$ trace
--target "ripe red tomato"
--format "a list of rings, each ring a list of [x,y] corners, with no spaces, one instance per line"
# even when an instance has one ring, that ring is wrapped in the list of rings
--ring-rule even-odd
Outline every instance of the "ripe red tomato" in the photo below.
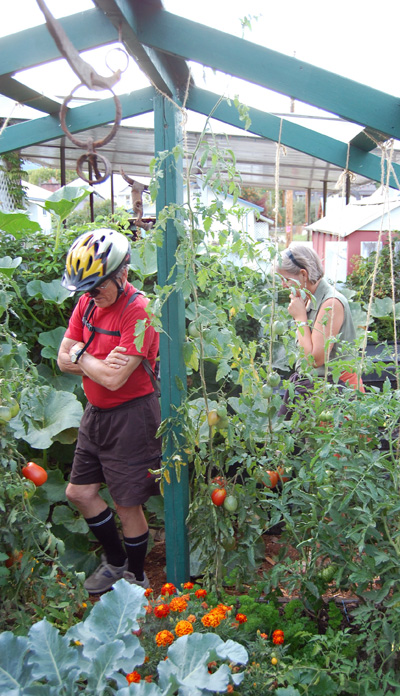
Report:
[[[215,506],[221,506],[223,503],[226,497],[227,493],[225,489],[223,488],[217,488],[212,492],[211,497],[212,501]]]
[[[47,473],[44,468],[40,466],[33,462],[28,462],[26,466],[22,470],[22,475],[26,478],[32,481],[36,486],[40,486],[44,484],[48,477]]]
[[[23,556],[23,552],[14,551],[9,553],[8,554],[8,558],[5,562],[5,566],[8,568],[12,567],[15,564],[20,563],[21,560]]]
[[[270,485],[267,484],[269,483],[265,483],[266,486],[270,488],[275,488],[279,480],[279,474],[275,471],[268,471],[265,473],[267,473],[270,479]]]

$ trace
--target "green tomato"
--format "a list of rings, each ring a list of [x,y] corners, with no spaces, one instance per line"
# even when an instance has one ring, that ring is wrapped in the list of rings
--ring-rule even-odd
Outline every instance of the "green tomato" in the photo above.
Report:
[[[227,408],[225,404],[219,404],[216,409],[218,417],[222,419],[225,419],[227,416]]]
[[[0,408],[0,424],[2,424],[6,423],[10,421],[12,417],[12,412],[10,407],[5,405],[1,405]]]
[[[197,338],[200,336],[200,332],[198,328],[194,322],[191,322],[188,327],[188,331],[189,335],[195,338]]]
[[[231,551],[235,549],[237,545],[237,544],[236,540],[234,536],[230,537],[227,537],[222,540],[222,544],[223,548],[227,551]]]
[[[12,418],[16,416],[19,412],[20,409],[19,404],[14,398],[11,398],[9,402],[9,406],[11,411],[11,416]]]
[[[34,494],[36,490],[36,485],[30,480],[24,480],[23,483],[23,493],[25,500],[27,500],[31,499]]]
[[[236,497],[232,495],[228,495],[225,499],[223,504],[225,509],[230,512],[234,512],[236,511],[238,506],[238,502]]]
[[[276,372],[272,372],[268,377],[267,382],[270,387],[275,388],[273,387],[278,387],[280,383],[280,377],[278,373]]]
[[[337,565],[333,563],[323,568],[321,572],[321,578],[326,582],[331,582],[333,579],[336,573],[337,569]]]
[[[324,422],[328,422],[333,420],[334,416],[332,412],[327,410],[326,411],[322,411],[320,415],[320,420]]]
[[[268,385],[270,384],[264,384],[262,388],[262,393],[264,398],[268,399],[272,397],[273,393],[273,390],[271,386]]]
[[[275,320],[272,327],[272,332],[273,336],[277,336],[283,334],[285,330],[286,327],[284,322],[279,320]]]

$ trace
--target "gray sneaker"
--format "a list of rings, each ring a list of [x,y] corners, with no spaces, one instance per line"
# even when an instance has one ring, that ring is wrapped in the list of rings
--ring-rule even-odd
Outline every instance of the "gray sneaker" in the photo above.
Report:
[[[145,589],[149,587],[150,583],[147,576],[146,577],[146,573],[144,573],[144,577],[142,581],[137,580],[135,575],[134,573],[127,570],[125,570],[122,576],[125,580],[131,584],[135,584]]]
[[[101,558],[101,562],[93,574],[86,578],[84,585],[85,589],[90,593],[95,594],[105,592],[110,589],[115,582],[123,577],[124,572],[127,571],[128,565],[128,561],[127,559],[122,567],[114,566],[108,563],[105,554],[102,554]]]

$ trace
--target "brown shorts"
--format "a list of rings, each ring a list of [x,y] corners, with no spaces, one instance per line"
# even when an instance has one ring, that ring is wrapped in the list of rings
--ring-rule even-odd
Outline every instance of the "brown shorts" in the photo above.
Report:
[[[155,437],[160,421],[160,409],[158,397],[153,393],[109,409],[100,409],[87,403],[80,425],[70,480],[71,484],[82,485],[105,482],[115,503],[125,507],[143,504],[150,496],[159,494],[159,487],[154,475],[150,474],[149,469],[156,469],[160,468],[161,448],[161,439]]]

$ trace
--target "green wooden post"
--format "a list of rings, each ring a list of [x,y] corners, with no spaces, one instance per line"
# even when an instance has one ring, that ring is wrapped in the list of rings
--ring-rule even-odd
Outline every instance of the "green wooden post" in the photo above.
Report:
[[[163,419],[174,414],[174,406],[179,406],[186,393],[186,371],[182,350],[185,334],[185,311],[184,302],[181,292],[172,294],[164,306],[162,318],[164,333],[160,337],[161,409]],[[186,524],[189,497],[188,482],[188,467],[184,466],[181,470],[180,482],[176,480],[175,472],[171,472],[171,485],[165,483],[164,490],[167,575],[168,580],[178,586],[189,579],[189,562],[188,539]],[[154,112],[155,152],[169,151],[181,142],[181,114],[177,108],[160,94],[154,96]],[[182,162],[171,155],[164,161],[164,174],[157,197],[157,215],[166,204],[183,202]],[[164,285],[174,264],[177,245],[177,233],[172,221],[167,224],[163,246],[158,249],[158,285]],[[171,444],[167,442],[165,457],[172,455]],[[178,388],[177,381],[183,385],[183,391]],[[169,279],[168,283],[174,282]]]

